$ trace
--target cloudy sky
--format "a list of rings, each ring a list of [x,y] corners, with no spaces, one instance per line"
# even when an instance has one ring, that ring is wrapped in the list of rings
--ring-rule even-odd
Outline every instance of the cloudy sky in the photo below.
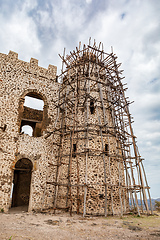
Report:
[[[141,156],[145,158],[144,162],[149,184],[151,187],[151,194],[153,198],[160,197],[160,0],[14,0],[0,0],[0,52],[8,54],[9,50],[16,51],[19,55],[19,59],[29,62],[31,57],[38,58],[40,66],[47,68],[49,64],[57,65],[59,74],[61,66],[61,61],[58,56],[58,53],[62,54],[64,46],[68,52],[78,46],[78,41],[87,44],[89,37],[96,39],[96,43],[103,42],[105,51],[110,53],[112,45],[114,51],[118,56],[118,61],[123,63],[121,67],[124,71],[125,81],[128,85],[127,95],[131,101],[135,101],[130,107],[130,111],[135,121],[133,125],[134,131],[137,138],[138,145]]]

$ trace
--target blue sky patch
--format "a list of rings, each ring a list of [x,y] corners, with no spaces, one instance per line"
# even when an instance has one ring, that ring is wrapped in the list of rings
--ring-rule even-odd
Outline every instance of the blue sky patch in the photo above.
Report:
[[[126,16],[126,13],[122,13],[121,16],[122,21]]]

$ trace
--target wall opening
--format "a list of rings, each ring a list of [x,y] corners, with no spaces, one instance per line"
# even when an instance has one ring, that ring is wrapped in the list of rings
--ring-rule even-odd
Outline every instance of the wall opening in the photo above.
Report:
[[[77,148],[76,144],[73,144],[73,150],[72,157],[76,158],[74,157],[76,157],[76,152]]]
[[[27,125],[23,125],[21,131],[22,133],[27,134],[30,136],[33,136],[33,128],[31,126]]]
[[[30,191],[31,178],[32,170],[33,166],[31,161],[28,159],[24,158],[16,162],[14,172],[13,185],[12,202],[11,207],[26,206],[27,206],[27,210],[29,205]]]
[[[108,152],[109,148],[108,150],[108,144],[105,144],[105,155],[108,156]]]
[[[91,114],[94,114],[95,112],[94,101],[92,100],[90,100],[90,110]]]
[[[34,137],[40,137],[42,134],[43,123],[44,115],[44,103],[43,99],[41,95],[35,92],[29,92],[25,97],[23,106],[21,106],[21,116],[20,133],[24,133]],[[30,129],[29,127],[30,125]],[[31,130],[32,128],[32,132]]]
[[[24,106],[34,109],[40,110],[43,111],[44,104],[44,100],[43,102],[42,98],[35,96],[34,98],[33,95],[29,96],[30,95],[26,95],[25,98]]]

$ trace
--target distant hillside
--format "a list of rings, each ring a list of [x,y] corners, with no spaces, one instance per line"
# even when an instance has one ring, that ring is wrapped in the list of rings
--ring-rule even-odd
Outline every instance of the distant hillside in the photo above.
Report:
[[[153,205],[153,210],[155,210],[155,201],[160,201],[160,198],[156,198],[158,199],[151,199],[152,207]],[[148,202],[149,209],[151,209],[150,206],[150,200],[149,199],[147,200]],[[141,202],[139,198],[138,200],[138,204],[141,205]],[[143,208],[145,209],[144,202],[143,204]],[[131,202],[130,200],[130,204],[131,206]]]

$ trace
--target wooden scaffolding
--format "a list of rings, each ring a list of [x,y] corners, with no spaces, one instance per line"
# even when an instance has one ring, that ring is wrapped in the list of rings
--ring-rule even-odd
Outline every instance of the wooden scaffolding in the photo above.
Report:
[[[57,119],[53,131],[46,136],[56,136],[52,143],[57,146],[57,151],[55,154],[56,163],[50,161],[50,165],[55,167],[54,181],[47,181],[47,184],[54,185],[54,200],[53,198],[54,209],[62,208],[83,213],[83,217],[87,214],[101,214],[106,216],[109,214],[118,214],[122,215],[130,211],[136,211],[139,215],[143,212],[150,214],[150,211],[147,198],[149,199],[152,213],[152,207],[150,194],[142,159],[139,153],[132,127],[132,118],[129,112],[129,102],[125,96],[126,87],[123,83],[122,70],[119,70],[120,65],[116,61],[117,57],[113,52],[109,53],[105,53],[103,49],[103,44],[96,45],[96,41],[91,47],[90,40],[88,45],[81,45],[68,55],[65,55],[65,49],[63,56],[60,56],[62,60],[62,70],[59,76],[61,83],[59,94],[58,102],[54,102],[57,109]]]

